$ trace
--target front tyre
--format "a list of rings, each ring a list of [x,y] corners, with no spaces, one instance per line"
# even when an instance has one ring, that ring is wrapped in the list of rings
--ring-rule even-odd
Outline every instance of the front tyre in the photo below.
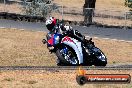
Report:
[[[72,48],[67,46],[66,49],[67,47],[67,53],[66,51],[65,53],[63,48],[61,49],[57,49],[56,54],[56,55],[59,59],[61,63],[61,64],[66,65],[70,65],[74,66],[79,65],[79,60],[78,62],[77,56],[75,52]]]
[[[99,61],[95,63],[95,66],[106,66],[107,65],[107,61],[103,62],[101,61]]]

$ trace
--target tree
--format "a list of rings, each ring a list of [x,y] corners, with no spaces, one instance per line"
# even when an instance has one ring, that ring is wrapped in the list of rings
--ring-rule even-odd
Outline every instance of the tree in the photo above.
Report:
[[[53,10],[54,8],[55,10],[55,5],[50,1],[52,0],[24,0],[23,3],[23,12],[25,15],[36,16],[47,17]]]
[[[83,7],[84,21],[85,25],[89,25],[92,24],[92,19],[95,7],[96,0],[85,0],[85,3]]]
[[[131,12],[132,10],[132,0],[125,0],[125,6],[129,8],[130,8]]]

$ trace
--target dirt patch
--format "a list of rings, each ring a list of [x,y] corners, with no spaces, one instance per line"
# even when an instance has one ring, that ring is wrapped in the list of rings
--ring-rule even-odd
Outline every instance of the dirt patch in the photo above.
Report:
[[[46,33],[42,32],[31,31],[27,31],[14,29],[0,29],[0,66],[56,66],[56,56],[53,54],[51,54],[49,53],[47,47],[46,49],[46,45],[43,45],[42,40],[45,36]],[[113,64],[124,63],[122,64],[132,63],[132,58],[131,60],[132,54],[132,43],[111,40],[97,39],[94,38],[93,41],[94,41],[96,46],[100,48],[106,55],[108,59],[108,65]]]

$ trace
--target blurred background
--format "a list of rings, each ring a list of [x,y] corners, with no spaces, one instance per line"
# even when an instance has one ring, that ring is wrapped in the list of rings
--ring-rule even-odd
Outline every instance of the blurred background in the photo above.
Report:
[[[93,3],[92,1],[94,1],[95,2],[95,6],[92,7],[88,6],[85,7],[86,3],[87,5],[86,1],[90,1],[90,0],[0,0],[0,11],[1,13],[5,12],[8,13],[12,13],[29,16],[35,16],[47,18],[47,17],[52,16],[56,17],[57,19],[64,20],[80,22],[84,22],[87,24],[92,23],[96,23],[104,25],[113,26],[119,26],[128,27],[132,27],[132,10],[131,12],[132,4],[132,0],[93,0],[87,4]],[[85,13],[88,12],[91,11],[90,13]],[[87,21],[88,18],[88,23]],[[2,20],[2,17],[1,18]],[[26,22],[26,19],[25,20]]]

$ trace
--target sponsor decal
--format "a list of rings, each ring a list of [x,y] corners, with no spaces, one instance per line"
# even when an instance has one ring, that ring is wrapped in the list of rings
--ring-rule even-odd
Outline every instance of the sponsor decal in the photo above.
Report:
[[[78,73],[76,77],[76,80],[79,85],[83,85],[87,83],[87,84],[90,83],[114,83],[112,84],[118,83],[122,83],[120,84],[125,83],[130,83],[131,81],[131,76],[128,74],[86,74],[86,70],[82,70],[80,66],[78,72]]]

